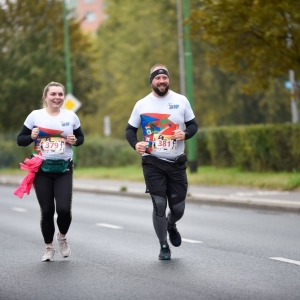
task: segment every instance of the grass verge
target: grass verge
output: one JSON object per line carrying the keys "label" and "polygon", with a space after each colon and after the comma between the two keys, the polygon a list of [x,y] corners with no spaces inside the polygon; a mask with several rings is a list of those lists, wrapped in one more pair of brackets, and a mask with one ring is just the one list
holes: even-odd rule
{"label": "grass verge", "polygon": [[[189,184],[194,185],[223,186],[235,186],[267,189],[286,190],[300,189],[300,173],[288,173],[284,172],[272,173],[271,172],[265,173],[255,173],[247,172],[234,168],[228,168],[220,169],[213,167],[198,167],[197,173],[192,173],[188,170],[187,172],[188,176]],[[142,168],[137,166],[126,166],[128,167],[110,168],[101,167],[95,168],[76,168],[74,174],[74,178],[113,179],[131,181],[144,181]],[[22,175],[27,174],[23,171],[14,169],[0,169],[0,175]]]}

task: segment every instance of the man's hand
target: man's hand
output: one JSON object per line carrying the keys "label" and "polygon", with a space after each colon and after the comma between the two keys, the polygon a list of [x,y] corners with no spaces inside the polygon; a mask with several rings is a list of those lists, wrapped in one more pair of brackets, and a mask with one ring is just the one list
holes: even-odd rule
{"label": "man's hand", "polygon": [[174,130],[173,133],[176,140],[185,140],[185,132],[181,130]]}
{"label": "man's hand", "polygon": [[144,154],[146,150],[147,145],[148,147],[148,142],[138,142],[135,146],[136,151],[140,154]]}

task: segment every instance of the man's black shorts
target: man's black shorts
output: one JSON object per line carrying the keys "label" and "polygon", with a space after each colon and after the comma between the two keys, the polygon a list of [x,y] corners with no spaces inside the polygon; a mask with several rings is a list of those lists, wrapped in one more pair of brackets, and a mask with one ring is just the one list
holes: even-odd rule
{"label": "man's black shorts", "polygon": [[179,164],[162,160],[150,155],[142,156],[142,164],[144,176],[146,184],[146,192],[153,193],[159,191],[167,191],[172,194],[180,196],[185,198],[187,193],[188,185],[186,171],[186,164]]}

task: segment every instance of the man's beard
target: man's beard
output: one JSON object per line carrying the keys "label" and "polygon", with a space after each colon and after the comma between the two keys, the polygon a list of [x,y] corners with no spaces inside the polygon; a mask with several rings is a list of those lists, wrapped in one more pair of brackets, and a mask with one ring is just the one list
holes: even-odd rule
{"label": "man's beard", "polygon": [[164,91],[160,91],[158,87],[152,85],[152,87],[154,91],[157,95],[161,96],[161,97],[166,95],[168,93],[169,89],[169,85],[166,86]]}

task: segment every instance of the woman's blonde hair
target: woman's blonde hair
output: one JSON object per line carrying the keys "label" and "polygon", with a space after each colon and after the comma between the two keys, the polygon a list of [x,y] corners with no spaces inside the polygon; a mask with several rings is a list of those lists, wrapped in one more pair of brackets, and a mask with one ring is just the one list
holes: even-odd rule
{"label": "woman's blonde hair", "polygon": [[42,99],[42,107],[45,108],[47,107],[47,104],[45,100],[47,94],[50,88],[50,87],[55,86],[61,87],[63,89],[64,95],[65,93],[65,89],[64,85],[60,84],[62,83],[54,82],[50,82],[44,89]]}

